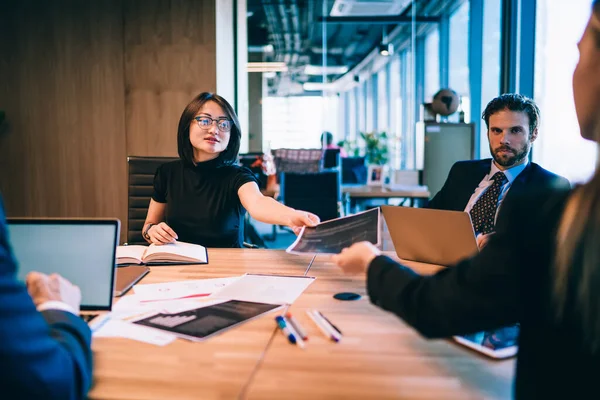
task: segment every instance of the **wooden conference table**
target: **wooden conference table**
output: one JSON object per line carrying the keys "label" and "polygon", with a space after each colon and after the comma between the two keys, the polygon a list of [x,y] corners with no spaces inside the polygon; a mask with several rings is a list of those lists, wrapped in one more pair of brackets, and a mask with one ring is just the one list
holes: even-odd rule
{"label": "wooden conference table", "polygon": [[[396,317],[373,306],[366,295],[364,277],[352,277],[341,274],[325,255],[316,258],[306,275],[318,277],[289,309],[308,332],[309,340],[305,349],[290,345],[275,325],[273,312],[201,343],[195,343],[179,339],[163,347],[117,338],[95,338],[92,346],[95,358],[94,385],[90,393],[90,399],[225,399],[342,398],[503,399],[511,397],[514,361],[492,361],[445,340],[427,341]],[[247,272],[292,275],[304,275],[312,257],[289,255],[282,251],[249,249],[209,249],[210,265],[155,267],[142,283],[150,283],[240,275]],[[344,335],[342,341],[337,344],[325,339],[305,313],[306,309],[319,309],[341,329]],[[331,295],[341,291],[354,291],[364,295],[359,301],[343,302],[333,299]],[[413,267],[423,273],[432,273],[434,268],[422,265]]]}

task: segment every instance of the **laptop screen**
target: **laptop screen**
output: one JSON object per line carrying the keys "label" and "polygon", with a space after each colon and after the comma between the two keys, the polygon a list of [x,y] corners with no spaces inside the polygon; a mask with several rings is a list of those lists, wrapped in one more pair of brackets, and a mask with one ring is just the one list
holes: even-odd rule
{"label": "laptop screen", "polygon": [[58,273],[81,289],[82,297],[81,310],[111,310],[115,275],[115,254],[119,233],[119,220],[62,220],[8,219],[9,240],[18,266],[17,275],[18,279],[24,282],[26,275],[33,270],[47,274]]}

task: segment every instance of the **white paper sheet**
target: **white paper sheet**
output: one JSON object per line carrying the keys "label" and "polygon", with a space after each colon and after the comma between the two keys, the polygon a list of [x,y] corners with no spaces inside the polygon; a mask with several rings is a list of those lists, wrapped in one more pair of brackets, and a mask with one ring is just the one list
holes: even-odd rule
{"label": "white paper sheet", "polygon": [[315,277],[293,276],[269,275],[258,275],[248,274],[243,276],[234,282],[228,285],[213,296],[217,298],[238,300],[276,304],[292,304],[309,285],[314,281]]}
{"label": "white paper sheet", "polygon": [[130,320],[136,317],[152,313],[176,313],[212,304],[216,302],[213,298],[208,297],[188,299],[179,299],[145,302],[141,301],[139,296],[133,294],[121,298],[113,307],[112,314],[114,318],[125,319]]}
{"label": "white paper sheet", "polygon": [[113,318],[109,313],[105,315],[97,318],[98,321],[93,320],[90,326],[93,333],[93,337],[97,338],[106,337],[115,337],[126,338],[151,344],[161,346],[167,345],[175,340],[176,336],[170,333],[150,328]]}
{"label": "white paper sheet", "polygon": [[191,280],[151,284],[138,284],[133,287],[136,297],[142,302],[160,301],[165,300],[191,298],[206,297],[220,290],[241,277],[231,277],[229,278],[222,278],[195,280]]}

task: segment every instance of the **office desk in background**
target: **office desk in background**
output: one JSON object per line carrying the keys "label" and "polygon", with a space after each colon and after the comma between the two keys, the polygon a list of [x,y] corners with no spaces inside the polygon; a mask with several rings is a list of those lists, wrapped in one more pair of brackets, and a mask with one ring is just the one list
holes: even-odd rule
{"label": "office desk in background", "polygon": [[408,200],[410,206],[418,205],[418,201],[426,201],[431,196],[427,186],[390,185],[374,186],[351,184],[342,184],[342,193],[345,198],[347,212],[352,213],[360,211],[357,207],[361,201],[377,199],[384,199],[387,205],[389,199],[401,199]]}
{"label": "office desk in background", "polygon": [[[304,350],[289,344],[275,325],[273,312],[201,343],[194,343],[179,339],[163,348],[124,339],[94,338],[93,347],[95,359],[94,386],[90,394],[90,399],[209,399],[247,398],[251,399],[314,398],[402,398],[451,399],[480,398],[500,399],[509,398],[511,393],[514,362],[489,360],[445,340],[427,341],[396,317],[371,305],[366,294],[364,277],[351,277],[340,274],[327,255],[317,257],[307,275],[318,277],[290,309],[311,336]],[[312,257],[290,255],[282,251],[249,249],[209,249],[210,264],[202,266],[184,266],[154,267],[142,283],[153,283],[189,279],[212,278],[239,275],[247,272],[294,275],[303,275]],[[345,333],[338,345],[325,339],[304,312],[313,308],[319,309]],[[353,291],[364,295],[359,301],[343,302],[333,299],[331,295],[341,291]],[[416,269],[424,273],[433,273],[432,267],[416,265]]]}

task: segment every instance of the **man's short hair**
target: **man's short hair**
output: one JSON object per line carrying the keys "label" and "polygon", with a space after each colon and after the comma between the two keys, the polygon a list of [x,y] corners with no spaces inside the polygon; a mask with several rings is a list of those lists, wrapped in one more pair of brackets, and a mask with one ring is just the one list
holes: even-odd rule
{"label": "man's short hair", "polygon": [[538,128],[540,117],[540,112],[538,107],[532,99],[522,95],[514,93],[508,93],[495,98],[488,103],[482,114],[482,118],[485,122],[489,132],[489,120],[491,116],[501,111],[506,110],[517,112],[525,112],[528,116],[529,120],[530,136]]}

